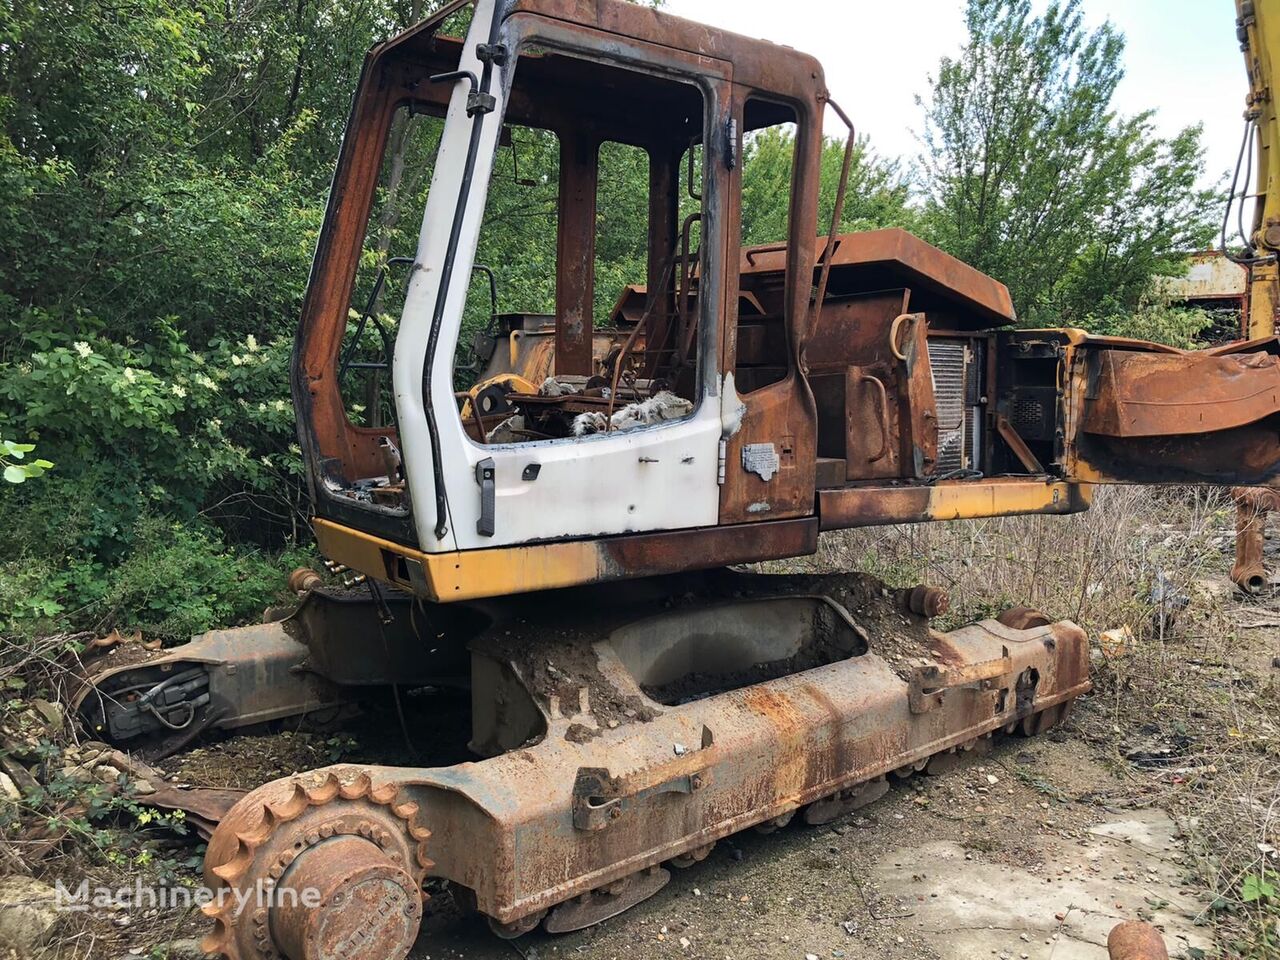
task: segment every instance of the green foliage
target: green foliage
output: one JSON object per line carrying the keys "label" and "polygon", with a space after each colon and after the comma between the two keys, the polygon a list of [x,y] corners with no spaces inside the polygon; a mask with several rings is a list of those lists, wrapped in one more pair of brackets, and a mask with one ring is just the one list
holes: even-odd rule
{"label": "green foliage", "polygon": [[[48,777],[16,804],[0,803],[0,827],[15,833],[40,825],[47,834],[66,834],[87,864],[100,864],[129,869],[146,868],[154,883],[190,883],[202,860],[187,843],[176,842],[190,834],[183,811],[166,811],[147,805],[144,797],[138,796],[123,774],[113,785],[85,778],[84,773],[64,766],[72,761],[63,745],[43,737],[26,760],[35,759],[37,768],[48,772]],[[23,707],[22,701],[10,701],[0,706],[0,718]]]}
{"label": "green foliage", "polygon": [[1203,309],[1173,306],[1158,299],[1143,299],[1129,311],[1086,317],[1083,326],[1097,334],[1144,339],[1185,349],[1203,348],[1202,335],[1213,323],[1212,317]]}
{"label": "green foliage", "polygon": [[[116,627],[141,630],[149,636],[176,643],[215,627],[260,619],[264,605],[285,593],[285,570],[312,560],[306,551],[291,548],[281,556],[228,545],[219,530],[201,521],[184,523],[146,513],[128,524],[129,544],[109,561],[95,559],[90,550],[73,550],[59,557],[47,547],[35,552],[31,547],[0,564],[0,635],[38,635],[77,625],[104,632]],[[22,549],[22,544],[4,543],[5,550]]]}
{"label": "green foliage", "polygon": [[6,482],[13,484],[20,484],[31,478],[38,477],[55,465],[51,461],[40,459],[26,461],[26,455],[35,451],[35,444],[18,443],[0,438],[0,465],[3,469],[3,477]]}
{"label": "green foliage", "polygon": [[942,60],[926,108],[923,223],[927,237],[953,254],[1007,283],[1023,320],[1033,325],[1094,325],[1133,311],[1150,291],[1152,277],[1182,272],[1182,252],[1202,248],[1212,236],[1211,213],[1219,199],[1214,192],[1196,188],[1203,161],[1200,127],[1187,128],[1169,139],[1155,135],[1151,111],[1120,117],[1110,105],[1122,72],[1123,37],[1107,24],[1089,34],[1083,27],[1079,0],[1050,3],[1042,16],[1033,16],[1031,0],[970,0],[967,15],[969,39],[959,58]]}
{"label": "green foliage", "polygon": [[1277,895],[1277,887],[1267,879],[1264,873],[1252,873],[1244,877],[1241,883],[1240,898],[1244,903],[1250,903],[1275,899]]}
{"label": "green foliage", "polygon": [[[794,133],[785,125],[757,131],[748,137],[744,149],[742,199],[742,234],[744,246],[780,242],[786,239],[795,148]],[[865,135],[855,140],[840,231],[844,232],[894,226],[913,228],[916,216],[908,204],[908,187],[896,161],[885,161],[874,153]],[[831,137],[825,138],[821,157],[818,229],[824,236],[829,229],[844,160],[845,142]]]}

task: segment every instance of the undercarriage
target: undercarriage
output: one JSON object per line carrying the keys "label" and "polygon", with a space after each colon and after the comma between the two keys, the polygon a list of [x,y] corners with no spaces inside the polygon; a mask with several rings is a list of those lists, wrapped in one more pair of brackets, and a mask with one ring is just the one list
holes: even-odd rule
{"label": "undercarriage", "polygon": [[[221,895],[207,910],[216,923],[204,947],[231,957],[400,957],[412,947],[430,890],[448,884],[456,900],[484,915],[498,936],[516,936],[542,924],[550,933],[580,929],[611,917],[662,889],[671,870],[702,860],[720,838],[751,827],[768,833],[798,817],[811,825],[830,821],[883,796],[894,778],[945,769],[965,751],[986,749],[997,733],[1037,734],[1063,719],[1075,698],[1088,691],[1088,643],[1080,628],[1023,609],[946,632],[930,628],[928,615],[946,612],[945,594],[933,588],[893,589],[864,575],[765,575],[716,570],[705,574],[551,592],[469,607],[428,605],[406,597],[311,590],[293,615],[275,623],[207,635],[155,659],[104,674],[81,711],[135,745],[171,745],[184,718],[200,728],[241,726],[290,709],[323,720],[385,685],[471,688],[470,753],[480,760],[427,768],[339,765],[277,780],[249,793],[223,817],[208,847],[205,882]],[[234,704],[228,678],[257,674]],[[145,684],[163,672],[176,680],[156,692]],[[164,692],[179,689],[191,697],[166,704]],[[337,649],[361,651],[346,664]],[[261,683],[265,670],[285,682]]]}

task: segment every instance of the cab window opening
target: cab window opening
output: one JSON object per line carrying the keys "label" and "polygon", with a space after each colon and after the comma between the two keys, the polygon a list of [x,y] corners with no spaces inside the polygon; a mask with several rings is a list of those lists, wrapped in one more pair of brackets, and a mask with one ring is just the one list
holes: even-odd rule
{"label": "cab window opening", "polygon": [[655,427],[691,416],[699,400],[699,300],[702,199],[701,139],[706,104],[699,86],[551,50],[525,51],[520,55],[482,227],[477,263],[491,270],[497,292],[494,310],[487,272],[477,270],[469,290],[455,374],[459,416],[468,438],[480,444],[577,439],[615,431]]}

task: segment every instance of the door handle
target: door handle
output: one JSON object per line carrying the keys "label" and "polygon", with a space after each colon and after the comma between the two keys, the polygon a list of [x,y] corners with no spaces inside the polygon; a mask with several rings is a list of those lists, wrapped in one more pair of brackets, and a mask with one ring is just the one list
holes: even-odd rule
{"label": "door handle", "polygon": [[481,489],[481,511],[476,526],[478,534],[482,536],[494,536],[495,530],[496,484],[495,485],[496,469],[495,462],[491,457],[477,462],[475,470],[476,481]]}

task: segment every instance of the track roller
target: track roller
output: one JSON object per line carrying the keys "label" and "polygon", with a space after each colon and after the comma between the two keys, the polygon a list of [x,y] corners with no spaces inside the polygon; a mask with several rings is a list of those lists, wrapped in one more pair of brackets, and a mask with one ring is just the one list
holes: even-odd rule
{"label": "track roller", "polygon": [[820,825],[830,822],[870,804],[888,793],[890,785],[886,778],[882,777],[850,787],[833,795],[809,804],[804,811],[804,821],[810,825]]}
{"label": "track roller", "polygon": [[796,811],[792,810],[783,814],[760,823],[754,826],[755,832],[763,835],[767,835],[785,827],[792,821]]}
{"label": "track roller", "polygon": [[706,859],[716,844],[713,842],[708,844],[698,847],[672,858],[669,863],[676,868],[683,869],[690,867]]}
{"label": "track roller", "polygon": [[508,940],[515,939],[537,928],[547,914],[546,909],[508,923],[502,923],[491,917],[487,918],[489,928],[493,934],[501,939]]}

